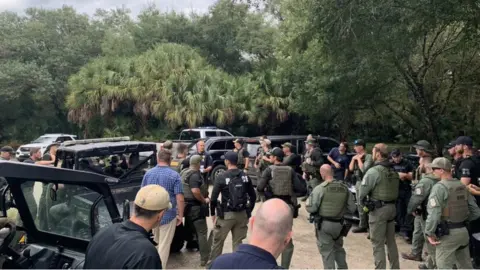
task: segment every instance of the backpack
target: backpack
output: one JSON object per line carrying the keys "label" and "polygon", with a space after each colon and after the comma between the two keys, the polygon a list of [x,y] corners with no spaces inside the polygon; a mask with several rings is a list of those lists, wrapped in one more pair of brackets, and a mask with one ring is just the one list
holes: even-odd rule
{"label": "backpack", "polygon": [[248,199],[246,185],[248,182],[248,177],[242,174],[240,175],[236,175],[232,178],[225,178],[228,186],[230,196],[227,202],[227,209],[231,211],[238,212],[242,211],[247,209]]}

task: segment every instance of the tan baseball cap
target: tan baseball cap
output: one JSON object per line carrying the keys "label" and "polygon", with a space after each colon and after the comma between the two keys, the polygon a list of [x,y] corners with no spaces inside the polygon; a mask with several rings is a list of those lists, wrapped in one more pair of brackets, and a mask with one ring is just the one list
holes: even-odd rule
{"label": "tan baseball cap", "polygon": [[199,155],[193,155],[190,157],[189,164],[192,165],[199,165],[201,163],[202,159],[203,158]]}
{"label": "tan baseball cap", "polygon": [[430,165],[432,169],[442,169],[448,171],[449,171],[452,169],[452,165],[450,161],[446,158],[442,157],[438,157],[440,158],[435,158]]}
{"label": "tan baseball cap", "polygon": [[157,211],[167,209],[171,209],[172,205],[170,201],[170,197],[167,191],[162,187],[158,185],[153,184],[147,185],[141,188],[136,195],[134,203],[138,206],[146,210]]}
{"label": "tan baseball cap", "polygon": [[163,143],[163,148],[166,149],[172,149],[173,145],[173,142],[170,140],[168,140]]}

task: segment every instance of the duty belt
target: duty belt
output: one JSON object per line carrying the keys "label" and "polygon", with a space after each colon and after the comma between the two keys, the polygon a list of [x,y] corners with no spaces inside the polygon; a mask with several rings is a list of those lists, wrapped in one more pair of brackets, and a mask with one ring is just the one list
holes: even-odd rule
{"label": "duty belt", "polygon": [[326,217],[322,217],[322,219],[326,221],[338,223],[342,223],[343,221],[343,219],[341,218],[339,219]]}
{"label": "duty belt", "polygon": [[448,222],[447,225],[449,229],[456,229],[466,227],[466,222]]}
{"label": "duty belt", "polygon": [[194,205],[201,205],[201,202],[195,199],[185,199],[185,203],[187,204]]}
{"label": "duty belt", "polygon": [[394,200],[389,201],[375,200],[371,200],[376,203],[389,204],[396,204],[396,201]]}

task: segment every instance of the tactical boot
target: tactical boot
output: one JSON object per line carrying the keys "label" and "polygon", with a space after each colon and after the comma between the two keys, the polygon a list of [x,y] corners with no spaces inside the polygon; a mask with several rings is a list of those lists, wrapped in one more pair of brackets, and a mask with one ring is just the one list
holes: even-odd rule
{"label": "tactical boot", "polygon": [[410,253],[409,254],[405,253],[401,253],[402,258],[407,260],[418,261],[422,261],[422,259],[421,255],[417,255]]}
{"label": "tactical boot", "polygon": [[352,229],[352,232],[355,233],[364,233],[368,232],[367,228],[362,228],[359,227]]}

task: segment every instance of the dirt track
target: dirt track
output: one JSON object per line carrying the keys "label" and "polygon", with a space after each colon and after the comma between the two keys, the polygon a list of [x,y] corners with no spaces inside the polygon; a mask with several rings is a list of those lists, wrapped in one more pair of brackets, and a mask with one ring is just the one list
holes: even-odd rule
{"label": "dirt track", "polygon": [[[304,268],[309,269],[319,269],[323,268],[321,258],[316,244],[316,240],[313,229],[313,224],[310,224],[307,219],[308,215],[306,211],[303,202],[302,207],[298,218],[294,220],[294,244],[295,248],[291,266],[292,269]],[[374,269],[371,243],[366,237],[366,233],[356,234],[350,233],[345,240],[344,246],[346,250],[349,269]],[[176,254],[172,254],[168,262],[168,268],[173,269],[200,268],[200,263],[199,254],[195,252],[189,252],[184,249],[181,253]],[[399,254],[400,260],[401,269],[417,269],[418,262],[403,260]],[[406,244],[401,238],[397,238],[397,244],[400,252],[410,252],[410,245]],[[232,251],[231,240],[230,234],[225,243],[223,252],[228,253]],[[208,223],[209,229],[213,227],[210,217]],[[248,243],[248,236],[244,242]],[[280,258],[276,261],[280,262]]]}

